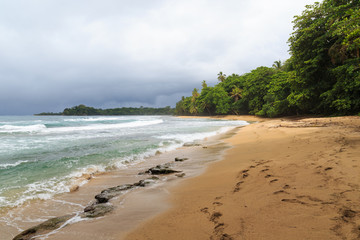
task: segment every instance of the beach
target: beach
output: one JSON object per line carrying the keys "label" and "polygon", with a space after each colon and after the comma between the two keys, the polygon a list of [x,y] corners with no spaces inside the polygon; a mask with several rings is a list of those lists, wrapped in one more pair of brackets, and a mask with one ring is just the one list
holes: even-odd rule
{"label": "beach", "polygon": [[360,117],[306,118],[290,118],[266,119],[249,116],[225,116],[220,119],[243,120],[253,123],[246,126],[236,128],[224,134],[204,139],[201,143],[182,147],[176,150],[154,156],[139,165],[128,176],[109,174],[94,179],[73,193],[75,198],[84,203],[84,194],[88,202],[93,198],[93,194],[116,184],[132,183],[145,178],[141,175],[134,177],[136,172],[146,169],[156,164],[164,164],[178,157],[188,159],[177,163],[172,167],[185,175],[172,174],[161,176],[161,181],[143,188],[138,188],[124,195],[111,199],[111,203],[116,209],[102,217],[70,224],[54,232],[45,239],[80,239],[84,238],[107,239],[286,239],[358,239],[360,235],[360,177],[359,173],[360,159]]}
{"label": "beach", "polygon": [[[184,119],[168,116],[21,116],[17,117],[1,117],[0,122],[0,148],[2,152],[0,159],[0,240],[12,239],[21,232],[31,233],[25,238],[40,239],[76,239],[80,236],[94,236],[98,239],[117,239],[120,232],[125,234],[140,223],[169,208],[170,204],[166,201],[169,194],[168,188],[186,179],[201,174],[209,162],[221,160],[221,155],[229,146],[221,140],[233,134],[236,128],[249,124],[244,121],[225,121],[221,119],[198,118]],[[148,170],[159,165],[166,171],[174,171],[174,174],[153,174]],[[50,226],[39,227],[50,222]],[[110,193],[104,197],[103,191]],[[121,228],[114,223],[121,224]],[[18,238],[24,239],[25,235]]]}
{"label": "beach", "polygon": [[256,123],[239,129],[236,135],[226,140],[233,147],[224,154],[223,160],[211,164],[201,176],[186,181],[171,189],[170,201],[173,207],[166,212],[144,223],[124,239],[323,239],[358,239],[360,235],[360,184],[359,168],[360,164],[360,117],[337,117],[332,118],[277,119]]}

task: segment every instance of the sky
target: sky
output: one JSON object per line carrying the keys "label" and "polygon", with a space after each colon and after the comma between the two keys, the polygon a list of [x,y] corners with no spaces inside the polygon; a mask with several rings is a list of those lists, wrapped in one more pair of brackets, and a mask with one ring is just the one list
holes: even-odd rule
{"label": "sky", "polygon": [[246,73],[260,66],[271,67],[274,61],[279,60],[285,61],[289,57],[287,40],[293,31],[293,17],[302,13],[306,5],[313,4],[313,0],[181,0],[50,0],[0,0],[0,115],[25,115],[43,112],[61,112],[64,108],[82,104],[99,108],[132,107],[154,107],[175,106],[182,96],[189,96],[194,88],[201,88],[201,82],[205,79],[210,86],[217,83],[217,74],[221,71],[227,75]]}

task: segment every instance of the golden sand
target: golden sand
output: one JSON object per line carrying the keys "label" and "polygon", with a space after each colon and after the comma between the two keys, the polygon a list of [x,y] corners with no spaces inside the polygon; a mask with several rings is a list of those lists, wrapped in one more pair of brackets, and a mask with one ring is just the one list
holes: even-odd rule
{"label": "golden sand", "polygon": [[[258,122],[240,129],[236,135],[226,140],[233,146],[226,154],[223,160],[211,164],[205,173],[197,177],[186,180],[170,189],[170,200],[173,208],[142,224],[134,231],[128,234],[126,239],[200,239],[341,239],[360,239],[360,117],[337,117],[332,118],[278,119]],[[260,119],[239,116],[239,119],[251,121]],[[226,117],[231,120],[236,117]]]}

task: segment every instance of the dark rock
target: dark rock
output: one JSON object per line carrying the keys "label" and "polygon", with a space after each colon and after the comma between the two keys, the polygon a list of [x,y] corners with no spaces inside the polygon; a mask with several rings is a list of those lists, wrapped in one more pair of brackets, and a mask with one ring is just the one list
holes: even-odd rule
{"label": "dark rock", "polygon": [[161,175],[175,173],[182,172],[180,171],[174,170],[170,168],[171,164],[169,163],[165,163],[167,164],[158,165],[155,167],[151,168],[145,172],[147,173],[155,175]]}
{"label": "dark rock", "polygon": [[132,188],[133,186],[133,184],[124,184],[122,185],[121,185],[114,187],[109,188],[102,191],[101,193],[105,193],[105,192],[109,193],[112,192],[116,192],[125,191]]}
{"label": "dark rock", "polygon": [[29,228],[13,238],[13,240],[28,240],[33,239],[36,233],[37,235],[42,234],[49,232],[58,228],[63,224],[70,219],[75,216],[74,214],[72,215],[67,215],[59,217],[52,218],[36,226]]}
{"label": "dark rock", "polygon": [[122,192],[130,189],[134,187],[134,185],[132,184],[126,184],[122,185],[110,188],[104,190],[99,194],[96,195],[95,198],[96,199],[98,203],[105,203],[109,201],[110,199],[122,194]]}
{"label": "dark rock", "polygon": [[189,159],[187,158],[177,158],[176,156],[175,161],[177,162],[181,162]]}
{"label": "dark rock", "polygon": [[109,201],[110,199],[119,195],[121,194],[119,193],[99,193],[101,194],[97,194],[95,197],[95,199],[96,199],[98,203],[105,203]]}
{"label": "dark rock", "polygon": [[106,214],[107,213],[111,212],[114,208],[115,207],[108,203],[101,203],[99,204],[94,204],[89,206],[84,209],[84,214],[83,212],[82,217],[93,218],[102,216]]}
{"label": "dark rock", "polygon": [[[152,177],[142,180],[134,184],[126,184],[113,187],[105,189],[95,196],[96,202],[91,205],[84,208],[84,212],[80,216],[83,218],[94,218],[102,216],[114,210],[114,206],[107,202],[112,198],[121,195],[125,191],[131,189],[135,187],[144,187],[155,182],[155,181],[160,179],[154,175]],[[12,239],[15,240],[28,240],[33,239],[35,235],[43,234],[49,232],[58,228],[68,220],[75,216],[75,214],[71,215],[67,215],[50,219],[34,227],[29,228]]]}
{"label": "dark rock", "polygon": [[176,174],[174,175],[180,178],[184,177],[185,175],[185,173],[178,173],[180,174]]}
{"label": "dark rock", "polygon": [[193,142],[187,142],[189,143],[184,143],[183,146],[186,147],[201,146],[201,144]]}
{"label": "dark rock", "polygon": [[154,177],[152,177],[147,179],[141,180],[138,182],[134,184],[134,186],[143,187],[144,187],[155,182],[155,181],[159,179],[160,178]]}

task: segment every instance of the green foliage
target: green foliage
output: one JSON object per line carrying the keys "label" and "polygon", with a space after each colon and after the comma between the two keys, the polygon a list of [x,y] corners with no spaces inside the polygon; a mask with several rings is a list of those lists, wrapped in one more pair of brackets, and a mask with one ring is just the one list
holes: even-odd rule
{"label": "green foliage", "polygon": [[136,108],[128,107],[130,108],[122,107],[124,108],[102,109],[98,109],[80,104],[82,105],[75,106],[71,108],[67,108],[61,113],[46,113],[36,114],[39,115],[58,115],[75,116],[79,116],[102,115],[173,115],[175,111],[175,109],[173,109],[169,106],[162,108],[152,108],[144,107]]}
{"label": "green foliage", "polygon": [[[313,5],[308,5],[301,15],[294,18],[294,31],[289,39],[291,57],[283,63],[279,60],[274,62],[272,68],[264,67],[259,67],[241,76],[234,74],[227,76],[221,72],[217,75],[219,82],[213,87],[208,87],[204,80],[200,95],[191,104],[192,110],[181,102],[181,111],[176,110],[176,114],[232,114],[248,113],[268,117],[273,117],[294,114],[325,114],[329,115],[358,114],[360,110],[360,60],[359,56],[360,40],[360,1],[350,0],[325,0],[321,3],[317,2]],[[194,106],[198,111],[194,112]]]}
{"label": "green foliage", "polygon": [[271,76],[276,72],[274,69],[266,67],[259,67],[256,69],[251,71],[251,73],[246,74],[246,80],[242,94],[244,101],[248,102],[249,109],[251,114],[255,114],[260,111],[265,103],[264,98],[268,91],[268,85],[271,80]]}
{"label": "green foliage", "polygon": [[288,115],[293,113],[291,108],[289,106],[289,100],[286,98],[289,96],[291,89],[290,83],[296,72],[285,72],[281,71],[271,76],[271,80],[268,85],[268,89],[267,93],[264,97],[265,103],[262,107],[262,109],[256,113],[256,115],[270,117],[274,117],[284,115]]}

